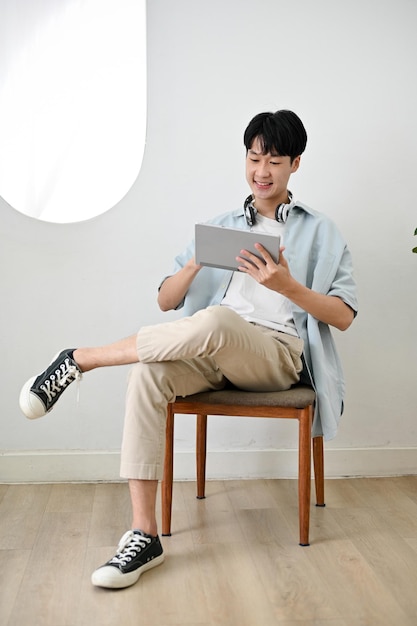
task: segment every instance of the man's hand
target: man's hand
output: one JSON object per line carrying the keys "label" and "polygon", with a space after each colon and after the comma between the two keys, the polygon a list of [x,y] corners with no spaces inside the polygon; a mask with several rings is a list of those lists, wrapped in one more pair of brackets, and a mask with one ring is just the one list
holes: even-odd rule
{"label": "man's hand", "polygon": [[261,244],[255,244],[255,247],[258,251],[261,258],[254,254],[246,250],[241,251],[242,256],[236,257],[240,264],[239,270],[248,274],[259,283],[272,290],[282,293],[289,287],[292,279],[287,262],[283,254],[285,247],[280,247],[280,255],[278,264],[274,261],[266,249]]}
{"label": "man's hand", "polygon": [[283,295],[318,320],[342,330],[346,330],[353,320],[354,314],[351,308],[337,296],[322,294],[314,291],[303,285],[294,279],[289,270],[288,264],[283,254],[284,246],[280,250],[279,264],[275,263],[271,256],[261,244],[254,244],[261,258],[246,250],[241,251],[242,256],[236,257],[240,264],[239,270],[249,275],[260,284]]}

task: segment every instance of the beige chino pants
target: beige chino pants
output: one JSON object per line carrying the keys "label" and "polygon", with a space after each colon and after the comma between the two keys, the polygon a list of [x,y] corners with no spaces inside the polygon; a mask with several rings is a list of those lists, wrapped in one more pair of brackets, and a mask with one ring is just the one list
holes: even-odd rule
{"label": "beige chino pants", "polygon": [[298,381],[302,366],[301,356],[303,345],[302,339],[247,322],[228,307],[212,306],[198,312],[192,316],[166,323],[143,327],[137,334],[137,351],[140,362],[132,367],[129,374],[121,458],[121,476],[125,478],[154,480],[162,478],[164,454],[167,404],[175,400],[176,396],[186,396],[197,392],[220,389],[229,381],[239,388],[251,391],[274,391],[285,390]]}

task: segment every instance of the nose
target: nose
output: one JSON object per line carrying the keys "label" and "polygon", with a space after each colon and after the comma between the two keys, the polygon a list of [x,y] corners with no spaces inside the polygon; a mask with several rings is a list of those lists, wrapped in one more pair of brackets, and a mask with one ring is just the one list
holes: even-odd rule
{"label": "nose", "polygon": [[257,164],[256,171],[256,175],[260,178],[268,178],[270,174],[269,165],[268,163],[263,161],[259,161]]}

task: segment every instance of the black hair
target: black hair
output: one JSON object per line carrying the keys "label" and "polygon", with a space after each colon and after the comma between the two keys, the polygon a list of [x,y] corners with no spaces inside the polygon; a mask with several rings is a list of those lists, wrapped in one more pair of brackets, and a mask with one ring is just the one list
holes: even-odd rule
{"label": "black hair", "polygon": [[270,112],[261,113],[255,116],[249,123],[244,133],[244,144],[247,151],[251,148],[254,140],[258,138],[261,144],[263,154],[272,154],[282,156],[289,156],[292,162],[295,158],[303,153],[305,149],[307,141],[307,134],[303,124],[300,119],[294,112],[287,110],[279,110],[274,113]]}

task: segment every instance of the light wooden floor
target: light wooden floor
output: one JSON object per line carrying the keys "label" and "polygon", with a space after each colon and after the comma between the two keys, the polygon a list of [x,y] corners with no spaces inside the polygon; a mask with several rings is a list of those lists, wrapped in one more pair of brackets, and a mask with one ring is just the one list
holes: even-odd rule
{"label": "light wooden floor", "polygon": [[111,556],[120,537],[130,525],[130,510],[127,484],[0,485],[0,626],[213,626],[369,626],[417,626],[417,476],[395,478],[326,480],[326,509],[312,507],[311,547],[298,547],[296,481],[286,480],[207,482],[207,500],[195,500],[195,483],[176,483],[174,494],[173,536],[162,539],[167,559],[163,565],[145,574],[135,586],[121,591],[107,591],[90,586],[90,572]]}

